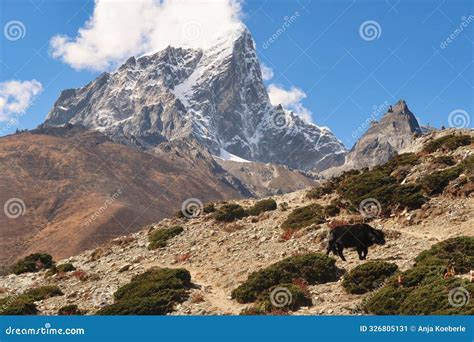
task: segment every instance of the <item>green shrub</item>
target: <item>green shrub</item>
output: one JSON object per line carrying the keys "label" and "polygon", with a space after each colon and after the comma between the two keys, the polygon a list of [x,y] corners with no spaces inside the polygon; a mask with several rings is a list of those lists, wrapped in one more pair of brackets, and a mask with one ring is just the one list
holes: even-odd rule
{"label": "green shrub", "polygon": [[400,308],[401,304],[405,299],[408,294],[411,290],[400,287],[384,286],[383,288],[376,292],[371,296],[363,302],[363,304],[365,311],[371,314],[378,315],[398,315]]}
{"label": "green shrub", "polygon": [[403,185],[399,184],[396,178],[389,175],[389,168],[377,168],[372,170],[363,172],[357,175],[352,176],[344,180],[338,188],[339,194],[351,203],[351,209],[356,210],[362,201],[369,198],[376,198],[381,204],[382,215],[386,215],[390,213],[392,209],[402,206],[411,210],[419,208],[427,201],[421,192],[421,186],[410,184]]}
{"label": "green shrub", "polygon": [[99,315],[165,315],[172,311],[172,304],[167,299],[163,299],[159,297],[147,297],[145,298],[137,298],[130,300],[126,301],[122,301],[109,305],[99,310],[96,314]]}
{"label": "green shrub", "polygon": [[470,155],[460,162],[458,166],[462,171],[467,171],[467,172],[472,174],[474,171],[474,155]]}
{"label": "green shrub", "polygon": [[57,271],[57,272],[62,273],[71,272],[76,270],[76,269],[72,263],[64,263],[66,264],[61,264],[55,267]]}
{"label": "green shrub", "polygon": [[474,284],[470,284],[465,280],[452,278],[446,279],[439,278],[435,281],[429,283],[415,288],[409,292],[400,307],[399,314],[404,315],[438,315],[461,314],[469,314],[474,312],[474,306],[472,302],[467,303],[462,306],[457,308],[451,305],[449,301],[450,296],[449,293],[451,290],[456,291],[457,288],[462,288],[470,293],[474,293]]}
{"label": "green shrub", "polygon": [[164,315],[172,311],[175,303],[184,301],[188,296],[186,289],[191,285],[191,275],[187,270],[183,269],[157,268],[153,268],[132,278],[131,282],[119,288],[114,294],[115,303],[103,308],[96,313],[99,315]]}
{"label": "green shrub", "polygon": [[362,294],[373,290],[377,288],[390,276],[398,269],[396,264],[379,261],[371,261],[357,266],[344,276],[342,285],[348,293],[355,294]]}
{"label": "green shrub", "polygon": [[245,212],[250,216],[258,216],[260,213],[268,211],[272,211],[277,209],[277,204],[275,200],[271,199],[266,199],[257,202]]}
{"label": "green shrub", "polygon": [[43,269],[48,269],[53,267],[53,258],[48,254],[40,253],[36,253],[28,256],[18,261],[12,268],[12,273],[19,275],[19,274],[31,272],[37,272]]}
{"label": "green shrub", "polygon": [[129,283],[121,287],[116,291],[114,295],[114,299],[118,301],[121,300],[129,300],[134,298],[149,297],[153,296],[156,294],[165,295],[167,291],[174,290],[178,290],[184,288],[184,285],[182,281],[176,278],[157,281],[137,281]]}
{"label": "green shrub", "polygon": [[[382,315],[474,315],[474,303],[467,300],[470,293],[474,292],[474,285],[464,278],[454,277],[443,278],[446,270],[453,268],[457,274],[468,273],[474,266],[474,237],[459,237],[446,240],[434,245],[428,250],[421,252],[415,259],[416,263],[413,268],[395,275],[387,281],[386,285],[362,303],[367,313]],[[450,300],[456,304],[465,300],[464,305],[451,305]]]}
{"label": "green shrub", "polygon": [[203,212],[207,214],[215,212],[216,210],[214,203],[209,203],[205,205],[203,209]]}
{"label": "green shrub", "polygon": [[60,288],[54,285],[47,285],[28,290],[22,294],[33,299],[33,301],[38,301],[46,299],[57,296],[61,296],[65,294],[60,290]]}
{"label": "green shrub", "polygon": [[72,305],[68,305],[64,306],[59,309],[57,314],[61,316],[84,315],[83,314],[83,312],[79,309],[77,305],[73,304]]}
{"label": "green shrub", "polygon": [[310,199],[318,199],[324,196],[324,195],[332,193],[335,189],[336,188],[335,183],[330,181],[327,181],[322,184],[314,187],[310,189],[306,192],[306,197]]}
{"label": "green shrub", "polygon": [[54,265],[47,271],[45,276],[48,277],[58,273],[63,273],[75,271],[76,269],[72,263],[67,263],[59,265],[56,266]]}
{"label": "green shrub", "polygon": [[301,279],[305,281],[309,284],[323,283],[336,280],[337,278],[337,270],[335,264],[335,260],[319,253],[314,253],[286,258],[264,269],[252,273],[244,283],[232,291],[232,298],[241,303],[248,303],[254,301],[265,291],[276,285],[282,284],[291,283],[296,279]]}
{"label": "green shrub", "polygon": [[299,287],[291,283],[289,284],[280,284],[272,287],[262,292],[258,297],[254,305],[250,308],[245,310],[240,314],[249,315],[262,315],[271,313],[277,311],[277,312],[284,311],[295,311],[304,306],[312,306],[312,301],[308,294]]}
{"label": "green shrub", "polygon": [[420,157],[414,153],[403,153],[405,154],[401,154],[397,155],[389,160],[388,162],[381,166],[378,167],[381,169],[386,171],[384,172],[390,173],[401,167],[408,166],[414,166],[420,163]]}
{"label": "green shrub", "polygon": [[338,205],[334,204],[330,204],[325,207],[324,208],[324,212],[326,216],[331,217],[337,216],[340,212],[340,209]]}
{"label": "green shrub", "polygon": [[217,210],[214,214],[214,219],[218,221],[226,222],[230,222],[241,219],[247,216],[247,215],[243,207],[237,204],[225,204]]}
{"label": "green shrub", "polygon": [[432,153],[441,149],[445,151],[451,151],[456,149],[459,147],[469,145],[472,143],[472,138],[467,135],[446,135],[446,136],[439,138],[428,143],[423,147],[423,152],[428,153]]}
{"label": "green shrub", "polygon": [[302,207],[295,209],[288,215],[287,219],[283,222],[282,227],[285,230],[297,230],[309,226],[313,224],[320,224],[325,222],[325,215],[323,207],[317,204],[310,204],[310,205]]}
{"label": "green shrub", "polygon": [[24,295],[21,295],[16,297],[12,296],[0,299],[0,315],[36,315],[38,312],[37,307],[32,298]]}
{"label": "green shrub", "polygon": [[459,177],[462,171],[462,169],[458,167],[454,167],[429,174],[422,178],[420,182],[421,186],[425,192],[429,195],[434,195],[442,193],[444,189],[448,186],[449,182]]}
{"label": "green shrub", "polygon": [[415,258],[416,266],[435,266],[447,268],[453,267],[457,273],[465,273],[474,268],[474,237],[462,236],[461,237],[451,238],[434,245],[428,250],[422,252]]}
{"label": "green shrub", "polygon": [[407,270],[396,275],[389,279],[388,283],[394,286],[398,286],[398,278],[401,277],[402,281],[404,287],[408,288],[417,286],[424,283],[429,282],[441,277],[445,271],[445,267],[435,266],[419,266]]}
{"label": "green shrub", "polygon": [[450,156],[439,156],[433,159],[433,164],[439,164],[448,166],[452,166],[456,164],[456,162],[454,158]]}
{"label": "green shrub", "polygon": [[176,278],[182,281],[184,286],[191,286],[191,277],[190,273],[186,269],[180,268],[175,269],[173,268],[163,268],[153,267],[141,274],[132,277],[131,281],[133,282],[148,281],[153,282],[167,280],[172,280]]}
{"label": "green shrub", "polygon": [[151,250],[159,248],[166,247],[167,241],[176,236],[182,233],[185,230],[180,226],[174,226],[172,227],[159,229],[150,233],[149,236],[149,241],[150,243],[148,247]]}

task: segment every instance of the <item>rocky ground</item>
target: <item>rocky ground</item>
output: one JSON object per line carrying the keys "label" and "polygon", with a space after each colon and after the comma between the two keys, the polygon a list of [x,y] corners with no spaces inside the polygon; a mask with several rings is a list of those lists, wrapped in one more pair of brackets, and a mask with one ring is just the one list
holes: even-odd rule
{"label": "rocky ground", "polygon": [[[264,213],[257,217],[248,217],[235,223],[218,224],[208,215],[189,220],[183,219],[166,219],[135,234],[118,238],[107,244],[74,257],[63,260],[57,263],[71,262],[82,272],[68,273],[46,278],[44,272],[8,276],[0,278],[0,288],[4,295],[18,294],[29,288],[50,284],[57,284],[66,295],[38,302],[38,307],[43,315],[56,314],[58,309],[67,304],[76,304],[91,314],[101,307],[113,302],[113,294],[119,286],[129,282],[130,278],[153,266],[166,267],[184,267],[191,272],[194,285],[189,300],[177,306],[174,315],[214,315],[237,314],[245,307],[230,298],[230,292],[248,277],[250,273],[288,256],[300,253],[324,251],[328,225],[313,226],[287,241],[282,240],[280,226],[291,209],[310,203],[305,197],[305,190],[274,198],[279,203],[288,202],[288,210],[279,210]],[[440,197],[432,199],[423,209],[371,222],[374,226],[384,229],[387,237],[387,245],[371,247],[367,260],[383,260],[394,262],[403,270],[411,267],[415,256],[435,243],[453,236],[473,235],[474,211],[474,199]],[[357,307],[364,296],[346,294],[339,281],[309,287],[312,296],[313,306],[301,309],[293,314],[303,315],[357,314]],[[169,241],[167,247],[151,251],[147,249],[148,241],[148,231],[153,228],[171,226],[179,223],[185,229],[183,233]],[[360,264],[355,251],[346,250],[347,262],[337,259],[337,267],[347,271]],[[248,206],[254,201],[244,200],[238,202]],[[316,202],[326,203],[329,197]]]}

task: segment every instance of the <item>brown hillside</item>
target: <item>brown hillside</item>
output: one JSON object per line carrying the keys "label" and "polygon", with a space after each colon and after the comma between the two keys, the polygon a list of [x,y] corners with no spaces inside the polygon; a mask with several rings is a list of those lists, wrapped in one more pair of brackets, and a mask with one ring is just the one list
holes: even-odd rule
{"label": "brown hillside", "polygon": [[[46,251],[56,258],[64,258],[95,246],[113,237],[134,232],[147,224],[158,221],[180,210],[183,200],[192,197],[198,198],[204,203],[211,200],[243,197],[215,168],[216,164],[204,158],[197,159],[192,165],[185,160],[163,154],[148,154],[126,146],[113,143],[99,133],[82,131],[72,132],[66,129],[57,131],[52,135],[24,133],[0,138],[0,202],[2,209],[0,217],[0,267],[10,264],[19,256],[38,251]],[[8,218],[3,209],[4,204],[11,198],[22,199],[26,208],[24,215],[17,218]],[[97,217],[90,219],[97,212]]]}

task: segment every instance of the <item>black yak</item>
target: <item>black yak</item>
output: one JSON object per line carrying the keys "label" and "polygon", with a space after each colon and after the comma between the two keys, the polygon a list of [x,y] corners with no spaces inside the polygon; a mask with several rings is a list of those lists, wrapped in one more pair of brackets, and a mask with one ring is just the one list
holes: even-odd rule
{"label": "black yak", "polygon": [[332,229],[329,234],[329,239],[327,249],[327,255],[331,252],[340,256],[342,260],[346,261],[346,260],[343,254],[343,248],[356,247],[360,260],[364,260],[368,253],[368,247],[377,244],[381,245],[385,244],[385,240],[383,231],[374,228],[367,224],[349,224],[339,226]]}

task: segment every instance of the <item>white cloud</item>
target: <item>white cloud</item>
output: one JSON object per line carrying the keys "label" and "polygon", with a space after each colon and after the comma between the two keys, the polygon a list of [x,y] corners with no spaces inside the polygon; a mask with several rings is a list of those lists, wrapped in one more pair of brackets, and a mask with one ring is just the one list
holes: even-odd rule
{"label": "white cloud", "polygon": [[266,81],[272,79],[274,75],[273,70],[269,67],[263,63],[261,63],[261,67],[262,77],[264,81]]}
{"label": "white cloud", "polygon": [[312,123],[312,115],[311,111],[304,106],[301,101],[307,97],[306,93],[299,88],[295,87],[291,87],[288,91],[282,87],[275,84],[270,84],[267,89],[270,99],[270,100],[273,105],[277,105],[281,104],[284,108],[293,112],[299,116],[307,122]]}
{"label": "white cloud", "polygon": [[131,56],[135,56],[163,49],[170,45],[184,47],[205,47],[218,35],[231,29],[240,23],[240,0],[208,0],[204,1],[176,0],[138,0],[132,1],[96,0],[92,17],[79,30],[76,37],[71,38],[63,35],[57,35],[52,38],[50,43],[53,57],[57,58],[77,69],[104,70],[110,70]]}
{"label": "white cloud", "polygon": [[31,104],[33,100],[43,89],[41,83],[35,80],[27,81],[19,81],[12,80],[0,83],[0,121],[7,121],[16,115],[23,114]]}

